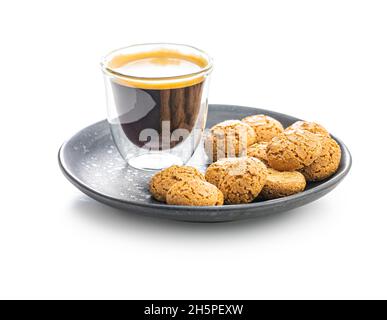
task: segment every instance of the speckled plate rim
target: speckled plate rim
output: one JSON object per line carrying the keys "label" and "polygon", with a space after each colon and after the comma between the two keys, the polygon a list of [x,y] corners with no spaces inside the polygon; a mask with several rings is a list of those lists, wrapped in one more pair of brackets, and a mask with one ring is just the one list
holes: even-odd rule
{"label": "speckled plate rim", "polygon": [[[109,201],[123,204],[145,208],[169,210],[177,211],[231,211],[240,209],[269,208],[278,204],[296,201],[307,197],[312,194],[321,192],[324,190],[332,188],[341,182],[350,171],[352,164],[352,157],[350,152],[344,143],[338,138],[332,135],[331,135],[337,142],[340,145],[345,161],[340,171],[330,178],[316,186],[297,194],[277,199],[263,201],[246,204],[238,204],[218,206],[190,206],[172,205],[153,203],[147,203],[136,201],[124,200],[108,196],[89,187],[72,174],[70,169],[66,167],[64,159],[64,151],[67,144],[72,138],[63,143],[59,150],[58,155],[59,166],[66,178],[82,191],[86,191],[87,193]],[[265,109],[259,108],[262,113],[270,113],[274,118],[276,114],[280,117],[294,117],[281,113]],[[233,107],[255,109],[252,107],[235,105],[217,104],[210,104],[209,107]],[[88,128],[106,121],[107,120],[102,120],[87,127],[74,134],[73,137],[77,136],[80,133]]]}

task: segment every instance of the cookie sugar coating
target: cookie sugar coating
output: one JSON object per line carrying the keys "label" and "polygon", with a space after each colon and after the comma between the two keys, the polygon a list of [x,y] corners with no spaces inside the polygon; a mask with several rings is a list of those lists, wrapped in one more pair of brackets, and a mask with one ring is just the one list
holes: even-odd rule
{"label": "cookie sugar coating", "polygon": [[[208,167],[212,171],[216,171],[217,175],[213,174],[212,176],[217,178],[212,179],[217,186],[222,192],[224,196],[224,201],[229,204],[248,203],[253,201],[261,191],[265,183],[267,174],[266,166],[258,159],[251,157],[242,157],[240,158],[231,158],[218,161],[212,168]],[[208,171],[205,177],[209,177]]]}
{"label": "cookie sugar coating", "polygon": [[279,171],[294,171],[310,165],[320,156],[322,149],[322,136],[311,133],[311,132],[298,129],[293,130],[288,130],[276,137],[274,137],[267,147],[267,157],[269,166]]}
{"label": "cookie sugar coating", "polygon": [[323,136],[329,137],[330,135],[328,131],[321,125],[317,123],[313,122],[303,121],[298,121],[296,122],[286,129],[286,131],[294,130],[295,129],[299,129],[303,130],[308,131],[315,134],[319,134]]}
{"label": "cookie sugar coating", "polygon": [[264,199],[274,199],[289,196],[301,192],[305,189],[306,185],[306,181],[304,176],[299,172],[295,171],[291,172],[286,171],[282,172],[269,168],[267,177],[265,185],[261,191],[260,196]]}
{"label": "cookie sugar coating", "polygon": [[322,144],[322,151],[320,156],[310,165],[304,168],[300,171],[305,177],[309,181],[320,181],[325,179],[329,177],[334,174],[337,170],[339,166],[341,159],[341,149],[335,140],[329,137],[324,137]]}
{"label": "cookie sugar coating", "polygon": [[216,125],[211,128],[204,141],[204,145],[205,151],[211,162],[212,161],[217,161],[218,159],[230,157],[236,157],[246,155],[247,147],[253,144],[256,139],[255,131],[249,125],[238,120],[227,120]]}
{"label": "cookie sugar coating", "polygon": [[256,135],[256,142],[267,142],[271,141],[271,139],[284,131],[284,129],[281,123],[275,119],[271,117],[264,115],[261,114],[249,116],[243,119],[242,118],[242,122],[246,123],[252,127],[255,131]]}
{"label": "cookie sugar coating", "polygon": [[205,175],[205,179],[210,183],[216,186],[219,186],[220,182],[220,181],[226,173],[229,168],[234,164],[237,158],[223,158],[211,164],[207,169]]}
{"label": "cookie sugar coating", "polygon": [[266,149],[267,151],[268,142],[259,142],[261,143],[256,143],[247,148],[247,155],[253,157],[254,157],[260,160],[266,164],[267,164],[267,156]]}
{"label": "cookie sugar coating", "polygon": [[170,188],[177,182],[185,180],[190,180],[194,179],[205,180],[204,175],[200,171],[193,167],[187,166],[180,166],[174,165],[159,172],[154,175],[151,180],[149,185],[149,189],[154,198],[159,201],[165,202],[167,193]]}
{"label": "cookie sugar coating", "polygon": [[215,186],[205,181],[200,180],[196,179],[197,180],[187,180],[178,182],[173,185],[169,190],[166,196],[166,200],[167,204],[174,205],[197,206],[216,206],[223,205],[223,195],[221,191]]}

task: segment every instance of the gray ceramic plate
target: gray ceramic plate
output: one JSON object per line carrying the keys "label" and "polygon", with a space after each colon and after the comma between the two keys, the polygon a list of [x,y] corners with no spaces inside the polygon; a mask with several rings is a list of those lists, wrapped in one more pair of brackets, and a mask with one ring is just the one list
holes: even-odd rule
{"label": "gray ceramic plate", "polygon": [[[131,169],[120,156],[112,141],[107,121],[102,121],[85,128],[63,144],[59,152],[59,163],[64,174],[76,187],[89,196],[103,203],[135,213],[185,221],[210,222],[231,221],[287,211],[307,204],[323,196],[336,187],[349,172],[351,165],[351,156],[345,145],[335,137],[336,141],[340,144],[342,152],[342,159],[338,172],[326,181],[309,184],[304,192],[284,198],[241,205],[227,205],[219,207],[196,207],[174,206],[163,204],[151,198],[147,186],[152,173]],[[219,122],[228,119],[240,119],[249,115],[263,113],[278,119],[285,127],[300,119],[267,110],[229,105],[210,105],[208,115],[207,128]],[[200,146],[188,164],[205,169],[203,150]]]}

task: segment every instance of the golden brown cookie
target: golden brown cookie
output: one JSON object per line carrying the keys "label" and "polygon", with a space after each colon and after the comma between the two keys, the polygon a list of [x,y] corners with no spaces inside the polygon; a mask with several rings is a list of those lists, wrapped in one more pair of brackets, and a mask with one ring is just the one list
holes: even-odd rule
{"label": "golden brown cookie", "polygon": [[246,155],[247,147],[251,145],[255,142],[255,131],[248,125],[238,120],[227,120],[216,125],[211,128],[204,141],[204,148],[211,162],[222,158],[235,157]]}
{"label": "golden brown cookie", "polygon": [[167,191],[177,182],[185,180],[193,180],[191,179],[205,180],[204,175],[200,171],[193,167],[187,166],[180,166],[174,165],[159,172],[154,175],[151,180],[149,185],[149,189],[154,198],[165,203]]}
{"label": "golden brown cookie", "polygon": [[248,147],[247,151],[247,155],[258,159],[265,163],[267,166],[267,156],[266,152],[268,144],[268,142],[259,142],[261,143],[256,143]]}
{"label": "golden brown cookie", "polygon": [[305,177],[307,181],[320,181],[325,179],[329,177],[334,174],[337,170],[339,166],[341,159],[341,149],[335,140],[329,137],[324,137],[322,144],[322,151],[320,156],[310,165],[300,170],[300,171]]}
{"label": "golden brown cookie", "polygon": [[260,196],[264,199],[274,199],[289,196],[301,192],[305,189],[306,185],[306,181],[304,176],[300,173],[296,171],[289,172],[287,171],[282,172],[269,168],[267,177],[265,185],[261,191]]}
{"label": "golden brown cookie", "polygon": [[298,121],[296,122],[286,129],[286,131],[297,129],[308,131],[315,134],[320,134],[320,135],[329,137],[330,135],[328,131],[321,125],[317,123],[313,122],[303,121]]}
{"label": "golden brown cookie", "polygon": [[271,139],[284,131],[284,129],[281,123],[275,119],[271,117],[264,115],[260,114],[256,115],[249,116],[243,119],[242,118],[242,122],[246,123],[252,127],[255,131],[256,135],[256,142],[267,142],[271,141]]}
{"label": "golden brown cookie", "polygon": [[197,206],[218,206],[223,205],[224,200],[222,192],[215,186],[205,181],[196,179],[192,180],[187,180],[178,182],[173,185],[169,190],[166,196],[166,200],[167,204],[174,205]]}
{"label": "golden brown cookie", "polygon": [[223,158],[211,164],[207,169],[205,175],[205,179],[210,183],[216,186],[219,186],[220,181],[227,171],[230,166],[234,163],[236,158]]}
{"label": "golden brown cookie", "polygon": [[313,163],[320,155],[322,150],[322,136],[306,131],[298,129],[293,130],[288,130],[276,137],[274,137],[267,147],[267,157],[269,166],[279,171],[293,171],[298,170]]}
{"label": "golden brown cookie", "polygon": [[231,204],[246,203],[252,202],[260,192],[265,184],[267,172],[266,166],[259,160],[253,157],[243,157],[239,158],[233,158],[223,159],[211,165],[206,172],[206,178],[217,186],[223,192],[225,203]]}

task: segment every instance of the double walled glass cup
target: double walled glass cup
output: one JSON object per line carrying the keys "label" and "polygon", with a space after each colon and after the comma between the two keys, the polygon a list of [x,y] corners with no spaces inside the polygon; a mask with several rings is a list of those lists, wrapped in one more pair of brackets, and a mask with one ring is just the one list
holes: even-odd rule
{"label": "double walled glass cup", "polygon": [[174,44],[142,44],[128,47],[111,52],[103,60],[101,64],[104,75],[107,99],[108,120],[114,142],[123,158],[134,168],[148,170],[159,170],[175,164],[179,165],[184,164],[190,159],[199,144],[205,127],[208,107],[208,89],[209,79],[212,69],[212,62],[209,56],[202,51],[191,46]]}

